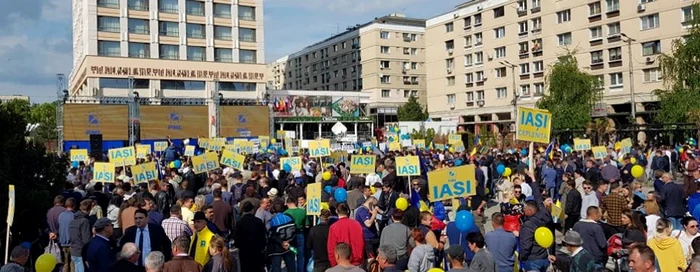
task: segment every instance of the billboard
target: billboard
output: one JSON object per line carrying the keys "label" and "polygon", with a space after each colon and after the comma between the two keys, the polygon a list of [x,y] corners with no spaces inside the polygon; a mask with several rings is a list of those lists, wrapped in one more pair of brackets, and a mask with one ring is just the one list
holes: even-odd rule
{"label": "billboard", "polygon": [[229,137],[243,137],[266,136],[270,135],[270,118],[268,106],[221,106],[220,109],[220,132],[222,136]]}
{"label": "billboard", "polygon": [[167,106],[161,105],[159,106],[140,106],[140,125],[141,139],[163,139],[169,136],[175,139],[191,137],[208,136],[209,130],[208,106]]}
{"label": "billboard", "polygon": [[359,117],[360,113],[360,98],[357,96],[282,96],[273,98],[273,108],[275,117]]}
{"label": "billboard", "polygon": [[66,104],[64,107],[64,124],[63,128],[64,138],[67,141],[90,141],[90,134],[102,134],[103,140],[128,140],[128,105],[99,105],[77,104]]}

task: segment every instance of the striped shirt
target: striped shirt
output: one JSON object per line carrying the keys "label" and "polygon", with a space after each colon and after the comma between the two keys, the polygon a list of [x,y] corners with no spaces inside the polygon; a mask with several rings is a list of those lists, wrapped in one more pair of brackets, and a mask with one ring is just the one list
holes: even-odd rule
{"label": "striped shirt", "polygon": [[188,237],[188,238],[192,235],[192,231],[187,223],[183,220],[176,217],[171,217],[162,221],[162,226],[171,242],[178,237],[183,236]]}

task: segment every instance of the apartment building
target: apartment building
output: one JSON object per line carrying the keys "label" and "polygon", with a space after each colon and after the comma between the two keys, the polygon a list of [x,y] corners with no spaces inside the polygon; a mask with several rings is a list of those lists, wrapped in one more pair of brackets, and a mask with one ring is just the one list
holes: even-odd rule
{"label": "apartment building", "polygon": [[141,98],[213,98],[219,90],[224,98],[245,99],[260,99],[265,89],[263,0],[73,0],[73,45],[74,59],[73,68],[69,81],[69,92],[71,96],[87,97],[128,96],[131,82]]}
{"label": "apartment building", "polygon": [[283,90],[285,86],[286,67],[288,56],[285,56],[267,64],[267,71],[266,75],[267,79],[267,90]]}
{"label": "apartment building", "polygon": [[369,95],[370,99],[366,110],[372,115],[376,115],[379,124],[396,121],[397,108],[408,100],[409,96],[417,96],[422,103],[426,104],[425,59],[425,20],[408,18],[403,14],[397,13],[381,17],[364,24],[348,28],[343,32],[288,55],[284,80],[284,89],[297,90],[341,91],[360,91]]}
{"label": "apartment building", "polygon": [[596,76],[603,96],[597,114],[606,115],[619,123],[626,123],[631,111],[631,99],[634,95],[638,124],[650,121],[650,113],[658,105],[652,91],[663,87],[656,57],[660,54],[671,50],[673,40],[680,38],[687,33],[688,23],[692,17],[691,1],[670,2],[654,0],[625,1],[621,0],[593,0],[585,1],[563,0],[476,0],[459,5],[452,11],[428,20],[426,24],[426,42],[428,77],[428,110],[431,117],[446,120],[457,120],[462,129],[475,131],[475,124],[491,124],[488,129],[496,131],[512,124],[516,105],[531,106],[547,91],[546,76],[550,66],[568,52],[574,52],[580,66],[585,71]]}

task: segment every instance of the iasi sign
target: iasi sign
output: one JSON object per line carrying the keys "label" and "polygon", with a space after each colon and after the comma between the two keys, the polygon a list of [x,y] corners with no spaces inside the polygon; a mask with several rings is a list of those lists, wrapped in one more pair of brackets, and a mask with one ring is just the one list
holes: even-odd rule
{"label": "iasi sign", "polygon": [[545,110],[519,107],[516,123],[516,139],[519,140],[548,144],[550,141],[552,114]]}

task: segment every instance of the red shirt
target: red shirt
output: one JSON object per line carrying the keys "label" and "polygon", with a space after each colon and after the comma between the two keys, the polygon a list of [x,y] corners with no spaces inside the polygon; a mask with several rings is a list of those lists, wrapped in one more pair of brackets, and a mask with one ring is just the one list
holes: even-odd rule
{"label": "red shirt", "polygon": [[358,266],[363,262],[364,248],[364,240],[361,225],[356,220],[352,220],[346,217],[342,217],[330,226],[327,244],[328,256],[331,266],[332,267],[337,265],[334,256],[334,251],[336,244],[343,242],[349,244],[351,249],[351,256],[350,260],[352,264]]}

